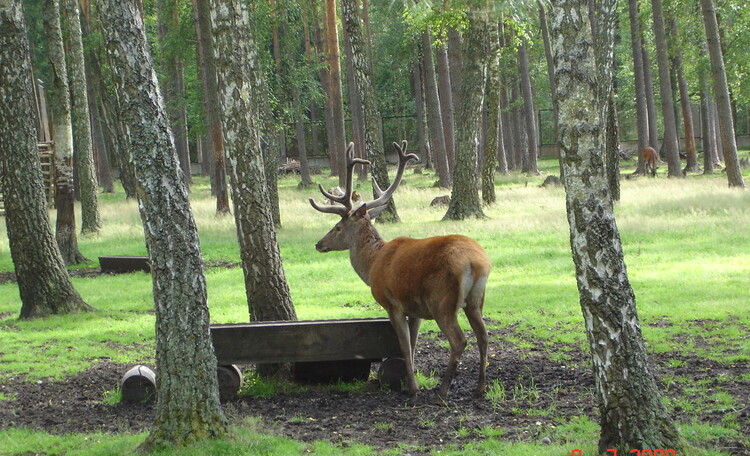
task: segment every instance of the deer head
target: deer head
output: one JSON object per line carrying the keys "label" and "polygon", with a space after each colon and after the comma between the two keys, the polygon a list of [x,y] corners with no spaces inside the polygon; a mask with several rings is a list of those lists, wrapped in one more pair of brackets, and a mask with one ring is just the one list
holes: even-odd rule
{"label": "deer head", "polygon": [[331,213],[339,215],[341,219],[316,245],[316,249],[321,252],[337,251],[350,249],[355,243],[362,226],[369,226],[371,221],[380,214],[401,182],[406,164],[411,160],[419,160],[415,154],[406,154],[407,143],[404,139],[400,144],[394,142],[393,144],[399,156],[399,163],[395,179],[385,191],[381,190],[374,178],[372,182],[377,198],[369,202],[361,202],[355,208],[352,196],[353,169],[356,164],[369,165],[370,161],[353,157],[353,143],[349,143],[346,150],[347,164],[346,187],[342,195],[336,195],[327,191],[319,184],[319,188],[322,194],[329,200],[341,205],[320,206],[310,197],[310,204],[317,210],[324,213]]}

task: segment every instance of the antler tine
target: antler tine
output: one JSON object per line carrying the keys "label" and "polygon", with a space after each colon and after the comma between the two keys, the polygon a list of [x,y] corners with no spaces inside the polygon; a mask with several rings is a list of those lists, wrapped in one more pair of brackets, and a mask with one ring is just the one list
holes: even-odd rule
{"label": "antler tine", "polygon": [[319,189],[324,196],[330,200],[341,204],[344,206],[319,206],[311,197],[309,200],[312,206],[320,212],[337,214],[344,217],[351,211],[353,205],[351,200],[353,181],[353,169],[356,164],[370,165],[369,161],[363,159],[355,158],[353,153],[354,143],[350,142],[347,147],[345,154],[347,158],[347,164],[346,187],[345,191],[343,195],[335,195],[327,191],[319,183]]}
{"label": "antler tine", "polygon": [[399,163],[395,179],[391,185],[383,192],[373,177],[373,187],[378,198],[367,204],[368,209],[370,209],[381,206],[387,203],[387,202],[401,182],[406,164],[412,160],[419,160],[418,156],[414,153],[406,154],[408,144],[406,140],[403,140],[401,144],[394,142],[393,144],[399,156]]}

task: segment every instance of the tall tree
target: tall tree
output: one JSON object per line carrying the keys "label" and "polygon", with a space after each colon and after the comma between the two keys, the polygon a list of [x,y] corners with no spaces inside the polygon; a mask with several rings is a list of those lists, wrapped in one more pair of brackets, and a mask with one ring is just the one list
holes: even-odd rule
{"label": "tall tree", "polygon": [[341,76],[340,55],[338,36],[338,26],[336,4],[336,0],[325,0],[324,25],[324,46],[328,71],[328,82],[327,93],[331,104],[333,143],[329,137],[329,149],[331,168],[331,175],[339,176],[339,187],[345,187],[346,162],[344,155],[346,144]]}
{"label": "tall tree", "polygon": [[659,142],[657,123],[657,110],[655,100],[651,65],[651,61],[648,50],[644,45],[642,35],[640,39],[643,56],[643,72],[645,88],[645,94],[648,117],[648,145],[656,150],[659,150]]}
{"label": "tall tree", "polygon": [[482,199],[485,204],[492,204],[496,201],[495,188],[495,174],[498,163],[498,151],[502,145],[502,137],[500,133],[499,98],[500,84],[500,50],[498,21],[493,19],[488,24],[487,44],[488,54],[488,66],[486,86],[487,124],[488,126],[484,159],[482,167]]}
{"label": "tall tree", "polygon": [[673,66],[680,96],[680,105],[682,113],[685,140],[686,162],[686,166],[683,172],[698,172],[699,168],[697,160],[697,150],[696,150],[693,118],[687,81],[684,72],[684,68],[682,49],[683,41],[680,36],[680,32],[675,15],[671,14],[669,20],[669,33],[670,41],[673,57]]}
{"label": "tall tree", "polygon": [[523,108],[526,120],[525,125],[528,142],[527,159],[523,171],[531,175],[539,175],[537,156],[538,154],[538,137],[537,124],[535,120],[535,110],[533,100],[533,95],[526,38],[522,35],[519,42],[518,50],[519,72],[521,84],[521,89],[523,101]]}
{"label": "tall tree", "polygon": [[456,165],[453,175],[453,187],[450,205],[442,220],[460,220],[470,217],[484,217],[478,192],[478,180],[476,171],[477,157],[477,139],[485,80],[484,73],[487,55],[485,38],[487,31],[487,14],[474,11],[469,16],[469,24],[463,36],[464,45],[462,50],[464,66],[461,70],[461,87],[458,99],[456,125]]}
{"label": "tall tree", "polygon": [[436,63],[435,68],[438,84],[438,94],[440,98],[440,111],[442,118],[444,140],[449,174],[455,166],[455,108],[453,100],[450,74],[450,69],[448,53],[447,36],[443,36],[435,46]]}
{"label": "tall tree", "polygon": [[92,144],[92,134],[84,56],[79,6],[79,0],[64,0],[63,7],[67,35],[68,63],[72,104],[72,117],[74,156],[77,166],[77,174],[80,191],[81,205],[81,232],[85,234],[98,233],[101,227],[101,222],[98,199],[98,186]]}
{"label": "tall tree", "polygon": [[[352,50],[352,65],[354,72],[354,81],[362,102],[362,110],[365,129],[364,135],[367,158],[371,164],[371,172],[375,183],[374,188],[376,199],[379,195],[378,188],[383,189],[387,188],[390,184],[386,166],[383,144],[382,122],[375,95],[372,71],[367,59],[365,42],[355,0],[342,0],[342,21],[351,42]],[[383,212],[379,215],[378,220],[388,222],[398,222],[399,218],[393,198],[390,198]]]}
{"label": "tall tree", "polygon": [[[606,109],[610,102],[598,85],[611,83],[602,80],[604,75],[597,67],[592,44],[592,32],[588,17],[586,0],[552,0],[552,28],[555,68],[560,118],[562,159],[571,245],[582,311],[585,319],[595,381],[595,392],[599,406],[601,425],[599,454],[614,448],[624,453],[633,449],[658,448],[683,449],[683,443],[662,402],[656,382],[650,370],[636,310],[634,294],[628,280],[621,243],[613,212],[613,204],[604,165]],[[605,8],[616,5],[616,1],[606,2]]]}
{"label": "tall tree", "polygon": [[183,173],[183,177],[188,184],[192,182],[190,154],[188,142],[187,121],[187,115],[185,101],[184,63],[180,46],[183,41],[179,38],[180,22],[179,24],[180,10],[180,0],[157,0],[157,9],[159,44],[162,57],[162,65],[165,76],[162,81],[163,92],[169,116],[170,123],[179,160],[179,164]]}
{"label": "tall tree", "polygon": [[448,188],[452,185],[446,149],[445,138],[443,131],[443,120],[437,84],[430,34],[428,28],[421,32],[421,49],[425,104],[431,156],[438,179],[436,185],[442,188]]}
{"label": "tall tree", "polygon": [[[553,62],[551,44],[549,36],[549,28],[547,24],[547,12],[544,5],[541,0],[537,0],[537,4],[539,11],[539,15],[540,25],[545,52],[545,58],[547,66],[547,72],[550,84],[550,90],[552,102],[552,110],[554,130],[554,142],[557,148],[559,134],[559,119],[557,105],[555,99],[556,89],[554,79],[554,66]],[[559,156],[559,147],[557,153]],[[563,170],[561,166],[559,170]]]}
{"label": "tall tree", "polygon": [[662,0],[651,0],[658,69],[664,132],[664,145],[668,168],[668,176],[673,177],[684,177],[680,164],[679,147],[676,128],[675,107],[673,94],[670,79],[670,68]]}
{"label": "tall tree", "polygon": [[628,0],[629,19],[633,64],[635,96],[637,141],[637,158],[638,162],[636,172],[638,174],[645,174],[645,163],[642,156],[642,151],[649,145],[648,116],[646,94],[643,56],[641,32],[638,0]]}
{"label": "tall tree", "polygon": [[729,186],[743,188],[745,187],[737,152],[734,124],[724,61],[722,53],[716,12],[713,0],[701,0],[701,6],[703,19],[708,45],[714,89],[714,94],[718,110],[720,134],[728,181]]}
{"label": "tall tree", "polygon": [[[151,432],[142,445],[145,452],[163,446],[182,445],[204,439],[219,438],[227,432],[227,421],[220,406],[215,357],[209,331],[209,317],[203,259],[196,226],[190,208],[187,191],[170,131],[166,112],[160,92],[138,2],[122,2],[118,0],[101,0],[99,6],[107,49],[114,68],[114,81],[121,98],[122,121],[128,126],[129,158],[136,180],[136,191],[150,258],[156,316],[156,362],[158,371],[156,417]],[[189,359],[189,369],[184,365]]]}
{"label": "tall tree", "polygon": [[49,223],[46,195],[43,187],[41,166],[37,155],[36,134],[33,123],[28,121],[34,117],[31,64],[22,4],[22,0],[2,0],[0,4],[0,68],[0,105],[0,161],[0,188],[4,197],[6,226],[11,256],[14,264],[22,306],[19,318],[28,319],[49,315],[93,310],[81,297],[71,283]]}
{"label": "tall tree", "polygon": [[216,214],[226,214],[230,212],[223,143],[224,141],[220,118],[214,51],[214,45],[210,25],[210,9],[209,0],[192,0],[194,12],[197,42],[198,57],[201,63],[200,68],[200,74],[203,91],[204,108],[208,133],[211,139],[213,170],[211,177],[212,187],[215,191],[216,201]]}
{"label": "tall tree", "polygon": [[244,2],[237,0],[211,0],[211,17],[214,40],[225,147],[226,159],[230,179],[235,218],[245,281],[245,285],[250,317],[252,321],[297,320],[284,272],[272,216],[259,135],[260,128],[258,124],[259,108],[253,94],[263,88],[258,87],[259,59],[257,46],[251,34],[248,13]]}
{"label": "tall tree", "polygon": [[59,0],[45,0],[43,11],[44,34],[50,66],[49,105],[52,113],[56,176],[56,190],[55,205],[57,210],[56,231],[56,239],[65,264],[74,265],[87,261],[78,248],[75,218],[73,170],[72,162],[73,152],[73,140],[70,95],[61,27]]}

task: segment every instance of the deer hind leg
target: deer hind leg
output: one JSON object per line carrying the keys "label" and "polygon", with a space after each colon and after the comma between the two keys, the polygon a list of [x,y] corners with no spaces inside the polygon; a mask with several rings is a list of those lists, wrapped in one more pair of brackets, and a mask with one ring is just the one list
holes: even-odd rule
{"label": "deer hind leg", "polygon": [[409,330],[412,322],[407,322],[407,318],[403,313],[390,311],[389,318],[398,338],[400,349],[406,365],[406,386],[408,393],[412,396],[416,395],[418,389],[414,372],[413,351],[411,344],[411,339]]}
{"label": "deer hind leg", "polygon": [[419,330],[421,325],[422,319],[410,316],[408,319],[408,323],[411,349],[412,353],[412,362],[414,362],[416,358],[416,346],[418,338]]}
{"label": "deer hind leg", "polygon": [[457,369],[458,362],[465,349],[467,342],[466,338],[457,321],[457,317],[456,312],[448,312],[448,315],[436,316],[436,322],[442,332],[448,339],[450,346],[450,358],[437,395],[444,400],[447,398],[449,388],[453,378]]}
{"label": "deer hind leg", "polygon": [[479,375],[475,392],[475,397],[480,397],[484,396],[486,389],[486,376],[487,358],[488,336],[485,324],[482,317],[482,310],[481,306],[474,306],[468,305],[465,310],[465,314],[469,322],[476,337],[479,351]]}

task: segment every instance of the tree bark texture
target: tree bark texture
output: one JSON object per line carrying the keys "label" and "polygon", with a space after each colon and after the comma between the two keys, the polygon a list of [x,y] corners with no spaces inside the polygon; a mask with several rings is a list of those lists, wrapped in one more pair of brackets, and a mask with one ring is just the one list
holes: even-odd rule
{"label": "tree bark texture", "polygon": [[431,168],[432,164],[432,160],[429,153],[427,142],[427,138],[425,118],[425,102],[422,66],[419,57],[416,57],[412,64],[412,72],[411,76],[412,84],[412,88],[415,104],[416,125],[418,141],[418,155],[424,164],[425,168]]}
{"label": "tree bark texture", "polygon": [[586,0],[553,0],[551,28],[555,54],[555,75],[560,114],[561,146],[571,246],[580,298],[592,359],[595,383],[595,392],[599,406],[601,425],[599,454],[613,448],[625,453],[635,449],[671,448],[681,452],[682,442],[672,421],[665,411],[655,380],[650,370],[636,310],[634,293],[629,283],[620,239],[613,212],[613,205],[605,169],[605,150],[606,144],[603,111],[608,102],[599,86],[602,75],[595,62],[590,24],[588,20]]}
{"label": "tree bark texture", "polygon": [[68,51],[68,72],[71,88],[74,155],[77,166],[77,174],[80,191],[81,207],[81,234],[91,234],[99,232],[101,228],[101,222],[98,198],[98,187],[92,142],[92,134],[88,95],[80,13],[77,0],[63,0],[63,8],[67,35]]}
{"label": "tree bark texture", "polygon": [[485,35],[487,31],[487,20],[478,14],[469,17],[469,25],[464,35],[463,60],[464,64],[461,73],[461,87],[458,99],[456,125],[456,166],[453,173],[453,188],[450,205],[442,220],[462,220],[469,217],[484,217],[478,192],[478,180],[476,171],[477,155],[477,135],[484,92],[486,61],[487,53]]}
{"label": "tree bark texture", "polygon": [[440,101],[437,84],[430,34],[428,28],[421,33],[422,68],[424,79],[425,104],[431,155],[434,167],[438,178],[436,185],[442,188],[451,188],[451,177],[448,164],[443,126]]}
{"label": "tree bark texture", "polygon": [[73,152],[73,138],[69,87],[61,29],[59,0],[45,0],[43,15],[44,33],[49,56],[51,84],[48,84],[49,105],[53,120],[53,133],[56,171],[57,175],[55,205],[57,209],[56,238],[63,259],[67,265],[74,265],[87,261],[78,248],[75,218],[72,156]]}
{"label": "tree bark texture", "polygon": [[526,120],[525,125],[528,141],[528,148],[527,155],[528,157],[527,166],[522,170],[531,175],[540,175],[537,164],[538,146],[538,137],[537,124],[535,120],[535,110],[533,102],[533,97],[532,86],[529,68],[528,52],[525,38],[521,36],[518,50],[519,68],[519,73],[521,81],[521,89],[523,101],[523,107]]}
{"label": "tree bark texture", "polygon": [[[356,157],[363,158],[367,158],[365,143],[365,131],[363,107],[360,93],[357,89],[353,64],[353,60],[351,39],[344,26],[342,30],[345,52],[345,62],[347,86],[349,99],[349,109],[351,116],[351,120],[352,140],[355,145],[354,152]],[[357,166],[359,180],[363,181],[367,179],[367,169],[363,166]],[[373,64],[368,60],[368,65]]]}
{"label": "tree bark texture", "polygon": [[47,204],[36,143],[37,133],[33,124],[27,120],[33,119],[33,87],[30,57],[22,4],[22,0],[7,0],[0,3],[0,101],[0,169],[2,169],[0,185],[4,198],[7,232],[11,256],[13,261],[22,305],[19,318],[28,319],[50,315],[93,310],[81,297],[71,283],[49,223]]}
{"label": "tree bark texture", "polygon": [[676,18],[673,13],[669,19],[670,39],[671,49],[673,49],[673,67],[677,82],[680,95],[680,104],[684,130],[686,158],[686,166],[683,172],[698,172],[699,170],[695,140],[694,125],[688,87],[683,68],[683,57],[681,47],[684,44],[681,38]]}
{"label": "tree bark texture", "polygon": [[496,201],[495,186],[495,174],[498,163],[498,151],[502,142],[502,137],[500,133],[499,98],[500,84],[500,54],[498,21],[494,20],[489,22],[487,39],[488,59],[488,65],[486,88],[487,121],[488,127],[482,171],[482,199],[485,204],[491,204]]}
{"label": "tree bark texture", "polygon": [[[354,72],[354,81],[362,103],[362,110],[365,129],[364,135],[367,158],[370,162],[372,176],[381,189],[386,189],[390,183],[387,171],[383,144],[382,121],[375,96],[373,76],[367,60],[366,48],[355,0],[342,0],[342,21],[351,42],[352,50],[352,65]],[[400,222],[393,197],[388,202],[384,211],[378,216],[378,220],[386,222]]]}
{"label": "tree bark texture", "polygon": [[212,0],[212,28],[215,41],[215,55],[218,73],[218,87],[223,115],[222,121],[225,140],[225,150],[244,276],[250,317],[252,321],[297,320],[284,272],[275,230],[261,149],[258,120],[259,112],[253,93],[262,89],[257,84],[260,70],[257,47],[250,32],[249,19],[244,2],[237,0]]}
{"label": "tree bark texture", "polygon": [[679,147],[676,128],[676,121],[674,109],[674,99],[670,79],[670,69],[662,1],[663,0],[651,0],[652,6],[654,35],[656,47],[662,110],[664,129],[664,145],[669,177],[683,177],[679,155]]}
{"label": "tree bark texture", "polygon": [[196,19],[195,23],[197,39],[197,46],[199,57],[201,63],[200,74],[203,92],[204,109],[208,134],[211,139],[212,148],[211,152],[213,165],[211,177],[212,187],[215,191],[217,214],[230,214],[229,198],[224,157],[223,134],[220,118],[220,111],[216,78],[216,66],[215,62],[213,38],[211,32],[209,0],[192,0]]}
{"label": "tree bark texture", "polygon": [[655,100],[652,74],[651,67],[651,60],[647,49],[643,44],[643,37],[640,38],[643,57],[643,70],[645,89],[645,94],[648,117],[648,133],[649,143],[648,145],[658,151],[659,149],[659,141],[657,121],[657,110]]}
{"label": "tree bark texture", "polygon": [[450,69],[447,43],[440,43],[435,46],[436,63],[435,69],[438,85],[438,93],[440,101],[440,111],[442,118],[443,131],[448,168],[448,174],[451,174],[455,166],[455,108],[453,100],[450,74]]}
{"label": "tree bark texture", "polygon": [[209,331],[209,313],[203,260],[197,230],[190,207],[187,190],[169,127],[164,101],[161,95],[140,12],[136,2],[121,2],[117,0],[101,0],[100,5],[101,20],[109,58],[114,69],[114,82],[121,97],[122,120],[129,130],[129,162],[134,172],[138,202],[149,252],[156,314],[156,361],[158,372],[156,418],[150,434],[142,445],[146,452],[161,446],[182,445],[205,439],[219,438],[227,432],[227,421],[220,406],[215,357]]}
{"label": "tree bark texture", "polygon": [[[549,36],[549,28],[547,22],[547,12],[541,0],[537,0],[539,12],[540,25],[545,52],[545,58],[548,76],[550,83],[550,90],[552,102],[552,109],[554,128],[554,142],[557,147],[559,135],[559,118],[556,99],[555,99],[556,89],[554,79],[554,66],[553,62],[551,44]],[[558,148],[557,153],[559,158],[559,150]],[[562,172],[562,167],[559,168]]]}
{"label": "tree bark texture", "polygon": [[714,87],[714,94],[718,112],[720,135],[729,187],[745,187],[737,152],[734,124],[724,61],[723,57],[715,8],[713,0],[701,0],[701,7],[711,63],[711,68]]}
{"label": "tree bark texture", "polygon": [[642,152],[649,144],[648,114],[647,107],[645,84],[644,66],[638,0],[628,0],[630,32],[633,63],[635,94],[635,99],[637,130],[637,166],[635,174],[646,175],[645,162],[642,156]]}
{"label": "tree bark texture", "polygon": [[344,156],[346,145],[341,74],[336,3],[336,0],[325,0],[324,38],[326,58],[328,69],[328,95],[331,103],[333,127],[333,142],[331,143],[329,137],[329,153],[331,165],[331,175],[339,176],[339,186],[344,188],[346,175],[346,160]]}

